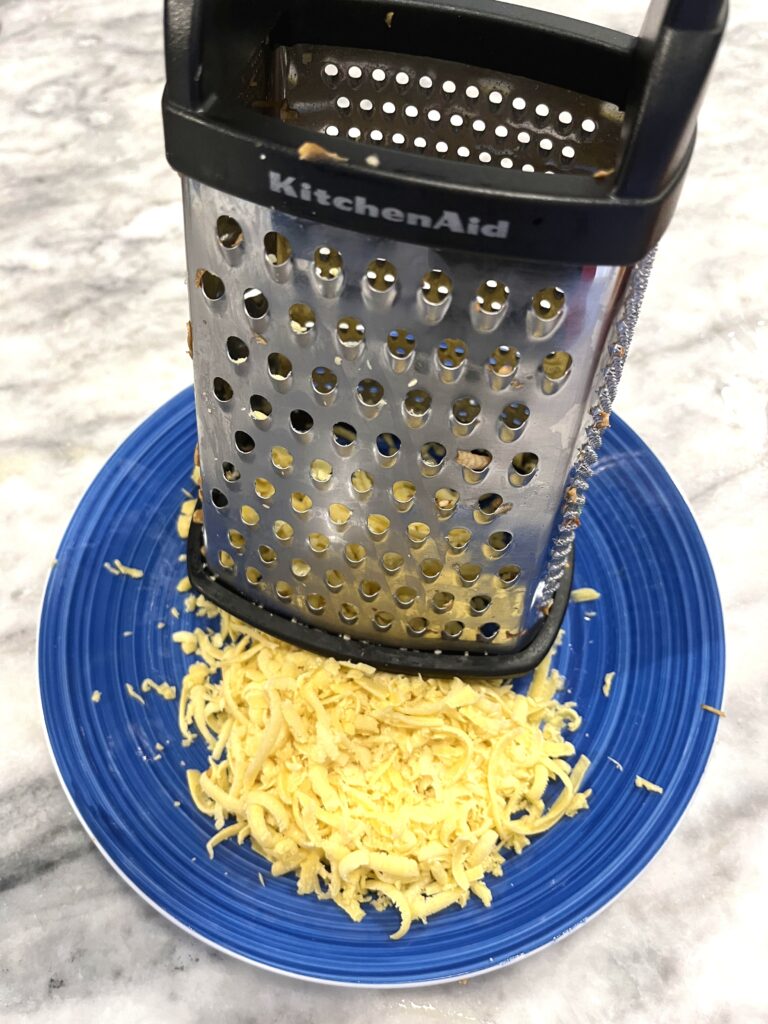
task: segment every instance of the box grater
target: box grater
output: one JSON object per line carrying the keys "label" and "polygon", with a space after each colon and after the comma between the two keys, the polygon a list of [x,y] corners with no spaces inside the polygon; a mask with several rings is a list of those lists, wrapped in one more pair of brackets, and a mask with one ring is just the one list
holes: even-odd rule
{"label": "box grater", "polygon": [[169,0],[166,6],[167,78],[164,112],[168,158],[182,176],[204,529],[190,533],[189,566],[193,583],[223,607],[267,631],[315,650],[396,670],[509,676],[532,668],[553,642],[568,600],[574,537],[646,286],[654,246],[670,219],[691,153],[698,102],[725,23],[724,2],[653,2],[638,39],[568,19],[492,2],[469,3],[281,0],[272,3]]}

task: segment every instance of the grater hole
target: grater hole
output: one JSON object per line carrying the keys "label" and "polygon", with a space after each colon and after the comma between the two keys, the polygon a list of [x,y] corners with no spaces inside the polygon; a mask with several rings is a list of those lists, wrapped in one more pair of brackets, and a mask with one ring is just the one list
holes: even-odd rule
{"label": "grater hole", "polygon": [[410,119],[415,119],[419,114],[419,108],[412,104],[405,105],[404,112],[404,116]]}
{"label": "grater hole", "polygon": [[535,112],[538,117],[542,118],[546,118],[549,114],[549,107],[544,103],[539,103],[535,108]]}
{"label": "grater hole", "polygon": [[366,470],[358,469],[353,472],[351,476],[351,484],[354,491],[359,495],[367,495],[372,491],[374,484],[373,477]]}
{"label": "grater hole", "polygon": [[331,465],[327,460],[321,459],[314,459],[310,465],[310,475],[315,484],[322,485],[329,483],[333,475],[333,469]]}
{"label": "grater hole", "polygon": [[316,321],[314,312],[309,305],[302,303],[297,303],[290,306],[289,311],[289,322],[291,330],[294,334],[301,335],[306,334],[314,328]]}
{"label": "grater hole", "polygon": [[202,291],[206,299],[210,302],[214,302],[219,300],[225,295],[225,287],[223,281],[216,275],[206,270],[198,270],[196,277],[196,284]]}
{"label": "grater hole", "polygon": [[500,414],[498,424],[498,433],[501,440],[507,442],[515,441],[522,433],[530,417],[530,409],[522,403],[509,403]]}
{"label": "grater hole", "polygon": [[437,109],[434,108],[427,111],[427,120],[432,124],[436,124],[440,122],[442,117],[441,112]]}
{"label": "grater hole", "polygon": [[399,71],[395,76],[395,81],[397,85],[404,88],[409,85],[410,81],[410,77],[405,71]]}
{"label": "grater hole", "polygon": [[443,635],[445,639],[454,641],[460,639],[464,629],[464,624],[460,621],[454,620],[447,623],[446,624],[443,629]]}
{"label": "grater hole", "polygon": [[452,127],[457,129],[462,127],[464,123],[464,119],[462,115],[458,113],[454,113],[449,117],[449,122]]}
{"label": "grater hole", "polygon": [[226,249],[233,249],[241,245],[243,241],[243,231],[238,221],[231,217],[226,215],[222,215],[217,218],[216,227],[216,232],[219,243]]}
{"label": "grater hole", "polygon": [[490,606],[492,599],[491,597],[484,595],[474,595],[469,602],[470,610],[473,615],[481,615],[485,613]]}
{"label": "grater hole", "polygon": [[292,255],[292,248],[286,237],[276,231],[270,231],[264,237],[264,252],[267,262],[272,266],[276,268],[281,268],[286,266],[290,262]]}
{"label": "grater hole", "polygon": [[211,500],[214,506],[218,509],[223,509],[227,507],[229,503],[227,496],[218,488],[213,488],[210,493],[211,495]]}
{"label": "grater hole", "polygon": [[391,489],[393,498],[399,510],[402,512],[408,511],[412,506],[416,495],[416,485],[410,481],[404,480],[395,482]]}
{"label": "grater hole", "polygon": [[404,608],[410,608],[414,603],[418,594],[412,587],[404,586],[400,586],[394,592],[394,598],[399,607]]}
{"label": "grater hole", "polygon": [[376,409],[382,406],[384,399],[384,388],[379,382],[371,377],[367,377],[359,381],[355,390],[357,395],[357,401],[368,409]]}
{"label": "grater hole", "polygon": [[494,133],[497,138],[502,140],[507,138],[509,133],[508,128],[504,125],[499,125],[494,128]]}
{"label": "grater hole", "polygon": [[384,432],[377,435],[375,444],[377,457],[382,464],[386,467],[393,465],[397,458],[401,449],[402,443],[400,438],[392,432]]}
{"label": "grater hole", "polygon": [[420,88],[427,90],[431,89],[433,85],[433,79],[428,75],[422,75],[418,81]]}
{"label": "grater hole", "polygon": [[391,522],[389,518],[382,514],[372,514],[367,517],[367,528],[371,535],[377,540],[383,539],[387,534],[390,528]]}
{"label": "grater hole", "polygon": [[306,513],[312,508],[313,504],[312,499],[305,492],[296,491],[291,494],[290,503],[294,512],[301,515]]}
{"label": "grater hole", "polygon": [[476,426],[481,410],[480,404],[477,399],[471,396],[464,396],[453,402],[451,416],[453,432],[459,435],[467,434]]}
{"label": "grater hole", "polygon": [[387,348],[391,364],[395,372],[402,372],[410,365],[415,349],[415,338],[413,334],[402,329],[396,329],[389,332],[387,340]]}
{"label": "grater hole", "polygon": [[512,564],[503,567],[498,571],[497,576],[503,587],[508,587],[514,584],[520,576],[520,567],[516,565]]}
{"label": "grater hole", "polygon": [[493,387],[505,386],[515,373],[518,367],[520,355],[518,351],[507,345],[501,345],[496,348],[490,356],[486,365],[491,379],[491,383]]}
{"label": "grater hole", "polygon": [[294,529],[289,523],[283,520],[276,520],[273,525],[273,532],[276,538],[282,542],[291,542],[294,536]]}
{"label": "grater hole", "polygon": [[465,91],[465,95],[468,99],[473,100],[478,99],[480,95],[480,91],[477,86],[471,84],[466,87]]}
{"label": "grater hole", "polygon": [[343,269],[343,261],[341,253],[336,249],[326,246],[321,246],[314,251],[313,269],[315,276],[322,281],[333,281],[337,279],[341,276]]}
{"label": "grater hole", "polygon": [[471,539],[471,530],[463,528],[454,528],[447,532],[447,542],[452,551],[459,552],[465,549],[468,545]]}
{"label": "grater hole", "polygon": [[482,624],[478,630],[478,640],[489,642],[494,640],[500,631],[500,624],[493,622],[489,622]]}
{"label": "grater hole", "polygon": [[245,571],[245,576],[248,583],[253,586],[257,586],[263,579],[261,572],[252,566],[248,566]]}
{"label": "grater hole", "polygon": [[365,601],[373,601],[379,594],[381,590],[381,585],[375,580],[366,579],[362,581],[359,590],[360,594]]}
{"label": "grater hole", "polygon": [[249,353],[248,347],[244,341],[236,336],[230,336],[227,340],[226,345],[227,357],[235,364],[242,364],[248,359]]}
{"label": "grater hole", "polygon": [[350,79],[354,81],[359,81],[362,77],[363,73],[361,68],[356,65],[351,65],[348,69],[347,73]]}
{"label": "grater hole", "polygon": [[336,101],[336,105],[337,109],[343,113],[348,112],[351,108],[351,100],[346,96],[339,96]]}
{"label": "grater hole", "polygon": [[490,153],[486,151],[479,152],[478,158],[480,162],[484,164],[488,164],[492,161],[492,157]]}
{"label": "grater hole", "polygon": [[382,557],[381,562],[385,572],[390,575],[395,575],[402,567],[404,563],[404,559],[402,555],[396,552],[387,552]]}
{"label": "grater hole", "polygon": [[305,560],[296,558],[291,560],[291,571],[294,576],[299,579],[304,579],[310,574],[310,566]]}
{"label": "grater hole", "polygon": [[458,567],[457,572],[462,585],[467,587],[472,586],[477,582],[481,574],[481,566],[475,563],[467,563]]}
{"label": "grater hole", "polygon": [[243,454],[250,454],[255,448],[255,441],[247,432],[238,430],[234,434],[235,444],[238,451]]}
{"label": "grater hole", "polygon": [[318,615],[324,612],[326,604],[325,598],[321,595],[317,594],[309,594],[306,599],[306,604],[309,611]]}
{"label": "grater hole", "polygon": [[514,486],[524,486],[529,483],[537,471],[539,459],[537,454],[530,452],[521,452],[514,456],[509,472],[508,478],[510,483]]}
{"label": "grater hole", "polygon": [[446,591],[437,591],[432,598],[432,606],[436,613],[443,614],[449,611],[453,607],[454,601],[454,595]]}
{"label": "grater hole", "polygon": [[455,510],[459,500],[459,494],[456,490],[449,488],[440,488],[435,492],[434,501],[439,518],[446,518],[452,515]]}
{"label": "grater hole", "polygon": [[268,425],[271,419],[272,411],[272,405],[266,397],[259,395],[252,395],[250,398],[250,415],[253,420],[262,425]]}
{"label": "grater hole", "polygon": [[273,467],[282,474],[286,474],[292,470],[294,462],[293,455],[283,446],[274,446],[271,450],[270,457]]}
{"label": "grater hole", "polygon": [[391,101],[387,101],[383,103],[382,108],[383,113],[389,116],[394,115],[397,109],[395,104]]}
{"label": "grater hole", "polygon": [[446,446],[438,441],[428,441],[419,448],[419,460],[423,476],[433,476],[440,471],[445,464],[445,457],[447,454]]}
{"label": "grater hole", "polygon": [[339,68],[334,63],[328,63],[324,66],[323,71],[324,75],[332,82],[335,82],[339,75]]}
{"label": "grater hole", "polygon": [[263,564],[270,565],[277,561],[277,555],[274,549],[264,543],[258,546],[258,554]]}
{"label": "grater hole", "polygon": [[293,366],[290,360],[285,356],[279,353],[274,352],[269,355],[267,362],[268,364],[268,372],[271,379],[277,383],[287,382],[291,378]]}
{"label": "grater hole", "polygon": [[357,607],[353,604],[345,602],[341,606],[339,612],[339,617],[342,622],[348,625],[356,624],[359,614]]}
{"label": "grater hole", "polygon": [[344,552],[345,558],[352,567],[356,568],[363,564],[366,558],[367,552],[363,545],[356,543],[350,543],[345,546]]}
{"label": "grater hole", "polygon": [[332,125],[327,125],[324,129],[324,133],[332,137],[337,137],[339,134],[339,129],[336,125],[330,124]]}
{"label": "grater hole", "polygon": [[232,399],[233,395],[233,390],[230,384],[224,378],[216,376],[213,381],[213,389],[216,399],[221,402],[226,402]]}
{"label": "grater hole", "polygon": [[420,545],[424,543],[430,535],[430,528],[426,523],[420,522],[413,522],[408,525],[406,533],[409,539],[414,545]]}
{"label": "grater hole", "polygon": [[317,554],[321,554],[328,550],[330,546],[330,539],[324,534],[317,532],[311,532],[308,537],[308,544],[313,553]]}
{"label": "grater hole", "polygon": [[495,531],[489,536],[487,545],[486,554],[491,558],[497,558],[507,550],[512,542],[513,538],[511,533],[507,531]]}
{"label": "grater hole", "polygon": [[412,388],[406,394],[403,403],[403,407],[408,425],[415,428],[421,427],[427,420],[430,410],[432,402],[432,398],[429,392],[423,388]]}
{"label": "grater hole", "polygon": [[527,164],[523,164],[521,170],[524,172],[534,172],[535,170],[534,166],[529,163],[525,163]]}
{"label": "grater hole", "polygon": [[514,164],[511,158],[507,157],[502,157],[500,161],[500,167],[507,169],[513,169]]}
{"label": "grater hole", "polygon": [[512,506],[509,502],[505,503],[501,495],[497,493],[489,492],[480,497],[477,504],[477,517],[480,522],[489,522],[494,518],[510,510]]}
{"label": "grater hole", "polygon": [[541,290],[534,295],[532,299],[532,309],[536,316],[542,320],[549,321],[556,319],[558,315],[562,313],[565,302],[565,294],[559,287],[549,287]]}
{"label": "grater hole", "polygon": [[223,462],[222,469],[225,480],[229,482],[235,482],[239,480],[241,475],[233,463],[229,462]]}
{"label": "grater hole", "polygon": [[278,581],[275,585],[275,591],[276,595],[281,601],[286,602],[291,601],[294,595],[294,590],[292,586],[285,581]]}
{"label": "grater hole", "polygon": [[344,586],[344,578],[338,570],[333,569],[327,571],[325,574],[325,584],[332,593],[338,593]]}
{"label": "grater hole", "polygon": [[440,379],[445,383],[450,383],[457,380],[463,369],[467,359],[467,346],[463,340],[455,338],[447,338],[440,342],[437,348],[436,355],[440,373]]}
{"label": "grater hole", "polygon": [[375,628],[383,632],[389,630],[394,622],[394,618],[390,613],[379,611],[374,614],[372,618],[372,622]]}
{"label": "grater hole", "polygon": [[333,441],[341,450],[347,450],[356,444],[357,438],[357,431],[353,426],[345,422],[336,422],[332,428],[332,435]]}
{"label": "grater hole", "polygon": [[314,423],[313,417],[306,411],[300,409],[296,409],[291,411],[289,419],[291,430],[296,434],[300,436],[306,435],[312,430]]}
{"label": "grater hole", "polygon": [[259,513],[250,505],[245,504],[241,506],[240,515],[244,525],[251,527],[258,525],[260,518]]}
{"label": "grater hole", "polygon": [[241,532],[235,529],[230,529],[228,532],[228,540],[231,546],[237,550],[242,550],[246,544],[245,538]]}
{"label": "grater hole", "polygon": [[443,140],[438,140],[435,144],[435,151],[441,154],[445,154],[449,151],[449,147],[447,143]]}
{"label": "grater hole", "polygon": [[367,98],[361,99],[359,104],[360,110],[367,114],[371,114],[374,108],[374,102]]}
{"label": "grater hole", "polygon": [[556,351],[548,354],[543,360],[541,366],[541,370],[546,380],[552,382],[563,382],[569,374],[572,366],[572,357],[567,353],[563,351]]}
{"label": "grater hole", "polygon": [[397,271],[393,264],[388,260],[378,257],[370,262],[365,273],[365,280],[368,286],[375,291],[381,293],[389,291],[396,284],[397,276]]}
{"label": "grater hole", "polygon": [[492,90],[488,96],[489,103],[495,106],[499,106],[503,101],[503,94],[498,90]]}
{"label": "grater hole", "polygon": [[480,482],[487,474],[493,459],[492,453],[486,449],[476,448],[471,450],[459,450],[456,455],[456,460],[462,468],[462,472],[465,482],[472,484]]}
{"label": "grater hole", "polygon": [[423,577],[429,582],[433,581],[439,577],[443,568],[442,564],[438,559],[432,558],[427,558],[421,563],[420,568]]}
{"label": "grater hole", "polygon": [[408,632],[415,637],[420,637],[424,635],[428,628],[428,622],[423,616],[414,616],[409,619],[407,623]]}
{"label": "grater hole", "polygon": [[338,321],[336,333],[337,339],[340,345],[345,349],[356,352],[360,349],[365,339],[365,326],[358,318],[350,317],[345,317]]}
{"label": "grater hole", "polygon": [[480,118],[476,118],[472,123],[472,128],[474,132],[479,133],[483,133],[486,129],[487,126],[485,121]]}
{"label": "grater hole", "polygon": [[596,131],[597,125],[593,119],[589,118],[585,118],[581,123],[581,127],[584,132],[588,134],[592,134]]}
{"label": "grater hole", "polygon": [[343,526],[348,523],[352,515],[351,510],[345,505],[341,503],[332,503],[329,507],[329,517],[332,523],[337,526]]}
{"label": "grater hole", "polygon": [[575,156],[576,152],[573,146],[567,145],[562,148],[561,153],[562,158],[564,161],[568,161],[572,160]]}
{"label": "grater hole", "polygon": [[512,102],[512,106],[514,110],[520,112],[526,109],[526,100],[522,97],[518,96],[513,98]]}
{"label": "grater hole", "polygon": [[476,304],[482,312],[489,314],[498,314],[503,311],[508,301],[509,290],[506,285],[493,279],[488,279],[479,286],[476,297]]}
{"label": "grater hole", "polygon": [[448,301],[453,290],[453,283],[444,270],[429,270],[421,280],[421,293],[427,301],[436,304]]}
{"label": "grater hole", "polygon": [[558,115],[558,122],[562,125],[568,127],[573,121],[573,116],[570,111],[566,110],[562,110]]}
{"label": "grater hole", "polygon": [[463,159],[468,158],[471,154],[469,148],[465,146],[459,146],[457,149],[457,156]]}
{"label": "grater hole", "polygon": [[257,477],[254,481],[254,489],[257,496],[263,500],[268,500],[275,495],[275,488],[273,484],[265,478]]}
{"label": "grater hole", "polygon": [[326,367],[319,366],[312,371],[311,378],[312,387],[315,393],[322,398],[329,398],[335,394],[337,387],[337,379],[336,374]]}
{"label": "grater hole", "polygon": [[550,152],[553,148],[553,143],[551,139],[547,138],[544,138],[539,141],[539,149],[543,152]]}
{"label": "grater hole", "polygon": [[268,300],[262,291],[256,287],[252,287],[245,290],[243,294],[243,301],[245,312],[249,319],[254,320],[259,320],[264,318],[268,312],[269,306]]}
{"label": "grater hole", "polygon": [[221,567],[228,571],[233,571],[235,568],[235,563],[231,554],[223,549],[218,552],[218,560]]}

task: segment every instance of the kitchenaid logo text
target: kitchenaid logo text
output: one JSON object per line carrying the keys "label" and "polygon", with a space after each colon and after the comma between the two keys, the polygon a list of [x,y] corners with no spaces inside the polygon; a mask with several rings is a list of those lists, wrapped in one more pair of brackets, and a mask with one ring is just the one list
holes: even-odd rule
{"label": "kitchenaid logo text", "polygon": [[325,189],[312,186],[309,182],[297,181],[296,176],[285,176],[275,171],[269,171],[269,187],[273,193],[322,207],[330,207],[342,212],[395,223],[404,223],[408,226],[438,231],[443,230],[456,234],[504,239],[508,237],[509,223],[506,219],[493,222],[483,222],[476,215],[463,218],[457,211],[445,210],[437,217],[406,210],[395,206],[379,206],[370,202],[364,195],[334,195]]}

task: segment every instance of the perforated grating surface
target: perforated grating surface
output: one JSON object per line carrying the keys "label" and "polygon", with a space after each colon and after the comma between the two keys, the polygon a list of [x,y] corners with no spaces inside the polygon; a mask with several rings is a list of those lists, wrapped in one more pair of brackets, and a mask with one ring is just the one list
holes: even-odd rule
{"label": "perforated grating surface", "polygon": [[623,115],[614,104],[526,78],[477,69],[452,62],[381,52],[304,45],[276,49],[274,70],[275,105],[285,121],[333,136],[437,157],[533,172],[587,174],[609,170],[617,165]]}
{"label": "perforated grating surface", "polygon": [[272,610],[332,632],[399,646],[448,650],[514,649],[532,624],[568,476],[599,381],[627,273],[619,268],[542,267],[394,242],[278,214],[185,179],[184,196],[208,561],[230,585]]}

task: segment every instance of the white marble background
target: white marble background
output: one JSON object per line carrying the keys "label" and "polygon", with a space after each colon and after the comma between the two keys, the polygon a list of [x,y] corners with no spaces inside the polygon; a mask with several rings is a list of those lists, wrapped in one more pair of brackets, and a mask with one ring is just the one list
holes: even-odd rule
{"label": "white marble background", "polygon": [[[766,274],[766,50],[768,14],[762,0],[738,0],[700,124],[698,148],[676,220],[661,248],[618,409],[659,453],[690,499],[710,548],[722,590],[729,637],[727,711],[707,775],[680,827],[642,878],[598,919],[562,943],[524,962],[467,984],[401,992],[336,991],[276,977],[212,952],[164,920],[127,889],[90,844],[61,793],[45,748],[37,700],[33,640],[45,572],[75,502],[111,450],[137,422],[191,379],[184,349],[185,294],[179,183],[164,161],[159,104],[163,77],[160,0],[3,0],[0,4],[0,318],[2,403],[0,473],[2,585],[0,710],[0,1020],[132,1024],[148,1022],[354,1022],[365,1016],[392,1024],[445,1021],[461,1024],[589,1024],[593,1022],[743,1024],[768,1020],[765,979],[768,890],[768,715],[764,640],[768,623],[766,520]],[[630,31],[638,28],[642,1],[562,0],[554,8]]]}

